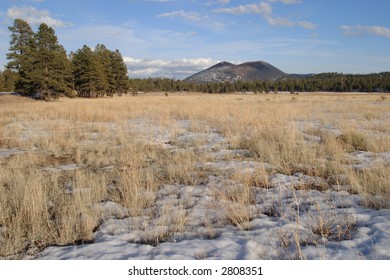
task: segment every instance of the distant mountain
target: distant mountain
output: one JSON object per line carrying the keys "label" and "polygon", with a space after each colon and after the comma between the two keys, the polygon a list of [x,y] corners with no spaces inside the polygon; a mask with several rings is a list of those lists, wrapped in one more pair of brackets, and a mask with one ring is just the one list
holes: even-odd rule
{"label": "distant mountain", "polygon": [[201,83],[214,82],[223,82],[230,81],[228,82],[245,81],[270,80],[274,80],[278,78],[286,76],[287,74],[270,64],[263,61],[252,62],[248,62],[238,65],[236,65],[225,61],[217,64],[209,68],[199,72],[183,80],[189,82]]}

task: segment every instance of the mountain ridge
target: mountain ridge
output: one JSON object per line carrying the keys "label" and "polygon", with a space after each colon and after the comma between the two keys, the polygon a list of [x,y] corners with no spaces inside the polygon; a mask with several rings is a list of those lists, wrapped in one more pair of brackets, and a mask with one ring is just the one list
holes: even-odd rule
{"label": "mountain ridge", "polygon": [[251,61],[242,63],[237,65],[226,61],[222,61],[210,67],[192,75],[183,80],[189,82],[201,83],[216,82],[226,82],[247,81],[270,80],[274,80],[278,78],[286,76],[287,74],[279,69],[268,63],[264,61]]}

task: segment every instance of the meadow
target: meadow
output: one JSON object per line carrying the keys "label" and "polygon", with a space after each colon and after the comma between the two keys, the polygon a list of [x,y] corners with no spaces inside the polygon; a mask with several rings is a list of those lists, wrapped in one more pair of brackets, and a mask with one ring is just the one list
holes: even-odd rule
{"label": "meadow", "polygon": [[[252,94],[215,95],[192,93],[151,93],[134,96],[120,96],[95,99],[76,99],[62,98],[54,102],[44,102],[11,95],[0,96],[0,258],[7,259],[49,258],[54,259],[74,258],[89,259],[141,258],[244,259],[321,259],[390,258],[390,121],[390,96],[373,94]],[[112,251],[117,236],[127,247],[127,252]],[[238,253],[245,245],[248,249],[245,253]],[[231,250],[227,244],[234,244]]]}

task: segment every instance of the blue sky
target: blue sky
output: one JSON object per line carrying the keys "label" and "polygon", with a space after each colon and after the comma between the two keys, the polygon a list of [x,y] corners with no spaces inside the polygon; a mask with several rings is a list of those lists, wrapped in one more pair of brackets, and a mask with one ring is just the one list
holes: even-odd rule
{"label": "blue sky", "polygon": [[2,0],[0,4],[0,69],[7,62],[5,57],[9,47],[10,34],[8,28],[16,18],[24,19],[36,30],[39,23],[44,22],[54,27],[60,43],[69,51],[75,51],[85,45],[92,47],[99,43],[105,45],[111,50],[119,49],[127,63],[130,77],[171,77],[181,79],[221,61],[227,61],[235,63],[263,60],[288,73],[313,73],[328,72],[365,73],[390,71],[390,0],[249,0],[245,1],[229,0],[110,0],[69,0],[65,1],[43,0]]}

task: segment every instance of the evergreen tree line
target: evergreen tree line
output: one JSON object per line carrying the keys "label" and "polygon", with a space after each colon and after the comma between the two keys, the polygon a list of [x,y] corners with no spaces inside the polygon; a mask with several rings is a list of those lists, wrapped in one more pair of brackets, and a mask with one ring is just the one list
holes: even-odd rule
{"label": "evergreen tree line", "polygon": [[130,79],[129,84],[133,92],[174,91],[203,92],[208,93],[222,93],[245,92],[264,93],[286,91],[291,93],[304,91],[309,92],[390,92],[390,72],[382,72],[384,73],[362,74],[321,73],[323,74],[294,77],[295,76],[281,78],[275,81],[258,81],[248,82],[238,81],[234,83],[227,82],[221,83],[189,83],[184,81],[169,79],[158,78],[136,79]]}
{"label": "evergreen tree line", "polygon": [[86,46],[67,56],[66,51],[59,43],[54,29],[43,23],[38,27],[38,31],[34,33],[30,25],[21,19],[15,19],[13,26],[8,27],[11,33],[10,49],[6,57],[9,61],[4,72],[0,76],[0,86],[2,90],[11,90],[29,96],[37,95],[46,100],[50,100],[61,95],[87,97],[97,97],[107,95],[126,93],[128,89],[127,69],[119,50],[112,51],[99,43],[94,50]]}
{"label": "evergreen tree line", "polygon": [[274,84],[275,90],[284,91],[303,91],[312,92],[316,91],[339,92],[390,92],[390,72],[381,72],[383,73],[359,74],[326,73],[310,75],[300,79],[295,79],[289,78],[277,81]]}

